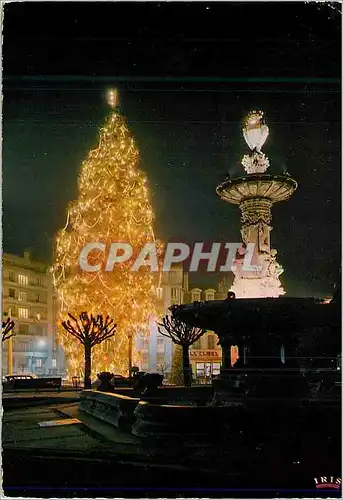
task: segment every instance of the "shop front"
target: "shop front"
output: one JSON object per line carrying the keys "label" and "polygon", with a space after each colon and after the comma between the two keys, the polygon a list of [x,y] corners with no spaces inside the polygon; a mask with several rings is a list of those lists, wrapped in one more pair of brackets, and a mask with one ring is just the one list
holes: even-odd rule
{"label": "shop front", "polygon": [[221,349],[214,349],[212,350],[190,350],[190,359],[192,370],[193,380],[200,384],[211,383],[212,377],[220,374],[220,370],[221,362]]}
{"label": "shop front", "polygon": [[[218,375],[219,375],[222,361],[222,353],[221,349],[209,349],[205,350],[197,349],[190,349],[190,361],[192,370],[193,380],[199,383],[211,383],[212,377]],[[231,346],[231,367],[235,364],[239,356],[237,346]]]}

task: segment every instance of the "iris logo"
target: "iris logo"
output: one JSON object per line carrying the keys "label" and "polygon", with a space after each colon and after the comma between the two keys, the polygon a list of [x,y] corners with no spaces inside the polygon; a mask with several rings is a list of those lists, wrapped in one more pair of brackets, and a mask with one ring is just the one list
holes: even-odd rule
{"label": "iris logo", "polygon": [[325,476],[320,476],[322,477],[314,478],[315,484],[317,489],[340,489],[341,487],[341,478],[337,477],[329,476],[331,477]]}

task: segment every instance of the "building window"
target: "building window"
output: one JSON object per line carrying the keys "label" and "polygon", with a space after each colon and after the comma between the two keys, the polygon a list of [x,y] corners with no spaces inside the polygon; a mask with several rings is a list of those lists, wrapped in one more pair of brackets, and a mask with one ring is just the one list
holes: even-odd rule
{"label": "building window", "polygon": [[9,281],[11,282],[15,282],[16,280],[15,272],[13,271],[9,271]]}
{"label": "building window", "polygon": [[18,284],[22,286],[28,286],[29,280],[28,281],[28,277],[27,275],[19,274],[18,275]]}
{"label": "building window", "polygon": [[44,281],[42,277],[38,277],[37,280],[37,286],[44,287]]}
{"label": "building window", "polygon": [[178,288],[174,287],[172,287],[171,290],[171,299],[175,301],[179,300],[178,299]]}
{"label": "building window", "polygon": [[29,324],[25,324],[19,323],[18,332],[19,335],[29,335]]}
{"label": "building window", "polygon": [[42,360],[41,358],[37,358],[36,361],[36,367],[40,368],[41,366],[42,368]]}
{"label": "building window", "polygon": [[215,349],[215,339],[214,335],[209,335],[207,339],[208,345],[208,349],[211,350]]}
{"label": "building window", "polygon": [[164,350],[164,339],[162,338],[157,338],[157,350],[162,351],[160,350]]}
{"label": "building window", "polygon": [[23,291],[18,291],[18,301],[25,302],[27,301],[27,292]]}
{"label": "building window", "polygon": [[19,319],[28,319],[29,317],[29,312],[28,308],[24,308],[20,307],[18,309],[18,315]]}
{"label": "building window", "polygon": [[201,297],[199,291],[193,291],[192,294],[192,301],[195,302],[199,302]]}
{"label": "building window", "polygon": [[161,300],[163,297],[163,288],[161,287],[157,287],[156,290],[156,296],[158,300]]}
{"label": "building window", "polygon": [[56,359],[52,359],[52,368],[56,368],[57,366],[57,360]]}
{"label": "building window", "polygon": [[212,366],[212,375],[219,375],[220,373],[220,363],[213,363]]}
{"label": "building window", "polygon": [[17,306],[12,306],[8,308],[8,316],[11,317],[16,317],[16,312],[17,314],[16,307]]}
{"label": "building window", "polygon": [[20,342],[16,341],[14,347],[15,352],[28,352],[32,351],[32,347],[31,343],[27,342]]}
{"label": "building window", "polygon": [[197,378],[201,378],[205,376],[205,363],[196,363],[196,376]]}
{"label": "building window", "polygon": [[148,363],[149,361],[148,354],[143,354],[142,357],[142,368],[143,370],[148,368]]}
{"label": "building window", "polygon": [[212,291],[206,291],[205,294],[206,299],[204,300],[209,301],[215,300],[214,299],[214,292]]}
{"label": "building window", "polygon": [[45,335],[44,334],[43,327],[40,325],[36,325],[35,328],[35,334],[39,336]]}
{"label": "building window", "polygon": [[38,321],[42,320],[46,320],[47,318],[47,314],[45,309],[39,309],[34,312],[33,319],[37,319]]}
{"label": "building window", "polygon": [[156,362],[157,366],[161,368],[161,367],[165,365],[164,364],[165,359],[164,358],[164,354],[162,353],[158,353],[156,357]]}
{"label": "building window", "polygon": [[15,289],[11,289],[10,287],[8,294],[9,298],[13,298],[14,299],[16,298]]}
{"label": "building window", "polygon": [[174,284],[177,283],[177,272],[175,271],[170,271],[169,274],[170,283]]}

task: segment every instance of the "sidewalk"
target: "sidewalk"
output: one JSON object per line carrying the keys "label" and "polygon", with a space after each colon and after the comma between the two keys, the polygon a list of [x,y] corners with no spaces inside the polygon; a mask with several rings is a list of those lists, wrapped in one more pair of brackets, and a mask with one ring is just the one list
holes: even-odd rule
{"label": "sidewalk", "polygon": [[[37,406],[33,407],[23,406],[11,409],[5,409],[2,422],[3,472],[3,486],[6,496],[41,497],[122,497],[161,497],[206,497],[227,498],[232,495],[227,488],[270,488],[259,495],[263,498],[280,496],[283,492],[273,488],[295,488],[299,497],[340,497],[340,491],[313,491],[313,474],[327,467],[335,475],[339,474],[336,470],[340,458],[325,448],[321,449],[317,442],[313,441],[313,449],[293,452],[282,449],[281,455],[276,449],[254,450],[250,444],[239,446],[233,440],[220,447],[218,441],[211,447],[204,446],[197,442],[188,447],[182,439],[157,443],[134,436],[129,432],[118,429],[78,410],[77,404],[62,403],[63,393],[58,396],[55,392],[49,403],[41,403],[37,397]],[[41,422],[61,421],[67,425],[40,426]],[[232,496],[246,498],[247,493],[236,491]]]}
{"label": "sidewalk", "polygon": [[38,391],[40,392],[32,391],[28,391],[6,392],[2,392],[2,399],[6,399],[18,397],[24,398],[23,397],[29,398],[27,397],[44,397],[42,396],[51,397],[61,397],[70,396],[74,395],[74,396],[78,395],[81,391],[69,390],[62,390],[58,393],[55,389],[54,391]]}
{"label": "sidewalk", "polygon": [[[109,425],[91,417],[83,415],[81,420],[68,424],[71,419],[81,418],[76,405],[56,405],[56,404],[31,408],[19,408],[5,411],[3,415],[2,434],[3,458],[2,464],[4,472],[3,486],[6,496],[65,497],[141,497],[150,488],[159,492],[157,496],[167,497],[166,487],[192,487],[199,470],[188,467],[187,463],[179,465],[175,457],[168,457],[170,450],[164,448],[158,458],[150,446],[128,433],[121,432]],[[213,473],[201,471],[202,485],[213,486]],[[66,420],[67,425],[46,426],[40,427],[39,423]]]}

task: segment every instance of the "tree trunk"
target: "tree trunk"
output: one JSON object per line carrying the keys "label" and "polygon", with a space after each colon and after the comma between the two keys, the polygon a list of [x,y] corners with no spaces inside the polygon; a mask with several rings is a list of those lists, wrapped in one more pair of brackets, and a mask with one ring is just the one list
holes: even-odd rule
{"label": "tree trunk", "polygon": [[84,369],[84,388],[87,389],[91,389],[91,346],[87,345],[84,345],[85,364]]}
{"label": "tree trunk", "polygon": [[182,345],[183,363],[183,365],[184,385],[188,387],[191,386],[192,378],[191,374],[191,370],[189,358],[189,346],[187,345]]}

